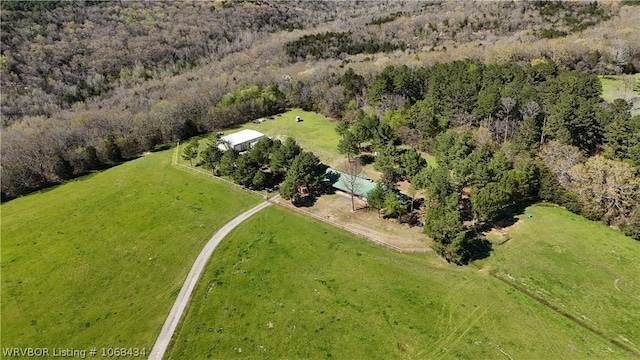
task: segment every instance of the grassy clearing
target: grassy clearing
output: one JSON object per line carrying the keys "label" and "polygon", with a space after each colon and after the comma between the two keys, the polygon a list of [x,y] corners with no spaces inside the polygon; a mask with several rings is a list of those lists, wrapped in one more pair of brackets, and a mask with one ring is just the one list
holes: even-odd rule
{"label": "grassy clearing", "polygon": [[[314,152],[320,159],[324,163],[331,166],[342,163],[344,156],[337,151],[337,146],[340,138],[335,129],[336,122],[333,121],[319,114],[298,109],[294,109],[277,116],[272,120],[268,120],[259,124],[255,124],[251,122],[244,124],[239,127],[225,131],[225,134],[235,132],[242,129],[252,129],[263,133],[273,138],[293,137],[305,150]],[[295,121],[296,116],[300,116],[303,121],[299,122]]]}
{"label": "grassy clearing", "polygon": [[522,215],[516,224],[507,229],[511,238],[508,242],[495,248],[493,254],[481,263],[495,270],[496,274],[523,288],[541,298],[587,325],[620,342],[640,353],[640,282],[640,243],[600,224],[592,222],[558,207],[537,205],[525,210],[534,216],[529,219]]}
{"label": "grassy clearing", "polygon": [[[599,76],[603,89],[602,97],[607,101],[612,102],[619,97],[628,101],[640,97],[640,91],[638,91],[640,82],[640,73],[633,75],[621,75],[615,76],[611,75],[603,76]],[[635,105],[631,111],[632,115],[636,115],[640,114],[640,105]]]}
{"label": "grassy clearing", "polygon": [[[286,137],[293,137],[305,150],[310,151],[317,155],[324,164],[340,170],[344,170],[345,155],[339,153],[337,147],[340,137],[335,131],[336,122],[316,113],[308,112],[299,109],[295,109],[273,117],[273,120],[267,120],[258,124],[251,122],[225,130],[223,134],[230,134],[245,129],[250,129],[259,131],[273,138],[282,140]],[[363,171],[367,176],[375,180],[380,179],[381,173],[374,169],[373,163],[364,166]],[[204,150],[209,143],[208,136],[199,137],[199,151]],[[437,166],[435,157],[426,153],[421,153],[429,165]],[[177,161],[188,166],[189,162],[181,158]],[[300,116],[303,121],[299,123],[295,121],[296,116]],[[194,160],[194,164],[198,162],[199,158]]]}
{"label": "grassy clearing", "polygon": [[260,202],[258,198],[210,179],[169,165],[173,149],[141,158],[43,192],[19,198],[2,205],[2,315],[2,347],[54,347],[82,349],[92,347],[151,347],[195,258],[214,231],[238,214]]}
{"label": "grassy clearing", "polygon": [[216,250],[196,290],[186,317],[168,354],[171,359],[207,358],[224,359],[236,357],[257,358],[321,358],[356,359],[422,358],[427,359],[450,358],[484,359],[501,358],[632,358],[605,340],[594,335],[474,267],[458,267],[444,263],[432,254],[400,254],[352,237],[347,233],[279,207],[269,207],[234,230]]}
{"label": "grassy clearing", "polygon": [[[299,109],[295,109],[274,117],[274,120],[268,120],[259,124],[255,124],[250,122],[232,130],[224,133],[229,133],[237,131],[241,129],[251,129],[259,131],[274,138],[282,135],[292,137],[306,150],[314,152],[320,159],[324,163],[334,168],[343,169],[346,156],[338,152],[337,147],[340,137],[335,130],[336,122],[316,113],[303,111]],[[373,178],[380,173],[373,168],[373,163],[365,166],[365,172]],[[437,166],[435,157],[426,153],[421,154],[431,166]],[[303,121],[299,123],[295,123],[296,116],[300,116]]]}
{"label": "grassy clearing", "polygon": [[[346,157],[337,151],[337,145],[340,138],[335,131],[335,122],[319,114],[298,109],[294,109],[279,115],[274,116],[272,120],[267,120],[259,124],[250,122],[222,131],[226,135],[245,129],[251,129],[259,131],[272,138],[283,140],[287,137],[293,137],[304,150],[311,151],[318,156],[323,163],[333,167],[342,165]],[[199,138],[199,151],[203,151],[210,142],[207,135]],[[181,158],[177,160],[182,164],[189,165],[189,162]],[[300,116],[303,121],[299,122],[295,121],[296,116]],[[199,157],[194,160],[194,164],[199,161]]]}
{"label": "grassy clearing", "polygon": [[437,159],[433,155],[425,153],[421,153],[422,157],[426,160],[429,166],[433,167],[437,167]]}

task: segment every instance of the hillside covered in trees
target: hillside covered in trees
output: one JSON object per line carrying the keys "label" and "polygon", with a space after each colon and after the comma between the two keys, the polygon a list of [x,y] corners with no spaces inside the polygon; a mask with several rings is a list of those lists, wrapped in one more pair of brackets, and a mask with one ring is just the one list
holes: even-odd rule
{"label": "hillside covered in trees", "polygon": [[[463,222],[491,222],[522,202],[544,200],[559,203],[590,218],[633,229],[639,221],[638,172],[640,165],[640,122],[625,99],[605,102],[597,75],[635,73],[640,69],[640,46],[635,28],[640,8],[623,3],[551,2],[379,2],[263,2],[21,2],[3,1],[1,7],[2,27],[2,199],[8,199],[113,164],[174,141],[277,113],[288,107],[298,107],[338,119],[344,154],[356,154],[366,142],[380,151],[376,166],[390,182],[405,178],[427,193],[437,211],[427,212],[445,217],[425,221],[426,227],[453,229],[441,241],[448,247],[464,229]],[[436,169],[415,161],[413,153],[396,148],[401,143],[436,155],[441,166]]]}
{"label": "hillside covered in trees", "polygon": [[3,91],[2,108],[3,124],[9,124],[25,115],[51,116],[80,102],[98,97],[121,85],[126,88],[148,80],[165,79],[195,69],[215,65],[229,55],[265,44],[271,51],[261,53],[256,62],[274,63],[284,68],[291,62],[332,58],[349,61],[346,56],[401,50],[419,61],[423,52],[447,52],[470,43],[480,48],[465,57],[480,59],[490,54],[482,54],[491,43],[503,42],[504,60],[508,60],[510,43],[533,43],[532,49],[519,49],[512,59],[531,57],[534,53],[552,58],[566,67],[602,73],[631,72],[639,66],[637,45],[623,37],[630,30],[621,25],[620,34],[615,34],[616,42],[610,50],[585,43],[583,48],[552,47],[555,43],[535,43],[536,39],[563,38],[570,34],[580,34],[605,20],[620,20],[620,3],[527,2],[474,4],[469,6],[437,1],[411,2],[370,2],[366,7],[356,2],[212,2],[107,2],[97,1],[75,2],[59,1],[37,2],[3,1],[1,11],[3,27],[1,60]]}

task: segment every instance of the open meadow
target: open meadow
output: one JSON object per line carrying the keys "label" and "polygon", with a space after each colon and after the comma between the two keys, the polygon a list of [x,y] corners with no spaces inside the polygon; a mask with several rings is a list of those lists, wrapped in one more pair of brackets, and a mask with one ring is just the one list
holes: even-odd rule
{"label": "open meadow", "polygon": [[510,240],[501,245],[495,246],[492,255],[478,263],[502,279],[521,288],[584,325],[628,347],[640,356],[640,282],[640,243],[616,231],[555,206],[535,205],[526,210],[532,217],[520,216],[515,224],[507,228]]}
{"label": "open meadow", "polygon": [[[285,137],[292,137],[305,151],[312,151],[325,164],[336,169],[343,169],[346,155],[340,154],[337,148],[340,136],[335,130],[336,122],[317,113],[304,111],[300,109],[294,109],[275,116],[260,123],[250,122],[224,130],[225,135],[237,132],[244,129],[250,129],[258,131],[270,137],[284,141]],[[369,164],[364,167],[364,171],[370,178],[379,178],[379,172],[374,169],[373,164]],[[200,137],[198,150],[203,151],[210,142],[209,137]],[[435,159],[431,155],[424,154],[425,158],[429,161],[435,163]],[[188,161],[180,158],[179,163],[189,165]],[[301,122],[295,122],[296,115],[301,117]],[[193,163],[198,163],[199,157]]]}
{"label": "open meadow", "polygon": [[621,98],[631,102],[633,104],[631,111],[632,116],[640,114],[640,73],[636,73],[635,75],[614,75],[598,76],[602,85],[603,91],[602,98],[611,103],[617,98]]}
{"label": "open meadow", "polygon": [[2,247],[1,251],[2,291],[1,316],[2,330],[1,347],[34,347],[87,349],[93,347],[145,348],[150,350],[193,262],[205,243],[216,230],[241,212],[259,203],[261,199],[214,180],[171,165],[172,149],[145,156],[44,191],[15,199],[2,205]]}
{"label": "open meadow", "polygon": [[[216,250],[197,287],[186,315],[167,354],[170,359],[212,358],[225,359],[236,357],[257,358],[312,358],[371,359],[409,358],[424,359],[453,358],[479,359],[602,358],[634,358],[631,354],[615,346],[606,339],[585,329],[476,267],[459,267],[445,263],[433,254],[402,254],[355,238],[348,233],[279,207],[270,207],[257,214],[232,232]],[[590,246],[597,248],[617,239],[601,239]]]}
{"label": "open meadow", "polygon": [[[226,130],[225,134],[231,133],[244,129],[253,129],[273,138],[284,140],[284,137],[293,137],[306,151],[311,151],[319,157],[322,162],[330,166],[335,166],[341,164],[345,156],[338,153],[337,148],[340,137],[335,130],[336,122],[314,112],[307,112],[300,109],[294,109],[278,115],[274,116],[272,120],[267,120],[261,123],[248,122],[238,127]],[[295,122],[296,115],[301,117],[301,122]]]}
{"label": "open meadow", "polygon": [[[294,109],[284,113],[271,117],[259,123],[251,122],[227,129],[222,132],[226,135],[245,129],[255,130],[275,139],[283,140],[287,137],[292,137],[304,149],[317,155],[323,163],[333,168],[344,171],[346,155],[340,154],[337,148],[340,136],[335,130],[336,122],[317,113],[304,111],[300,109]],[[374,164],[370,163],[363,166],[363,172],[370,178],[377,181],[382,174],[374,168]],[[199,137],[199,152],[203,151],[211,141],[209,136]],[[427,153],[420,153],[430,166],[438,166],[435,157]],[[190,166],[190,162],[179,157],[178,162],[184,165]],[[295,122],[296,116],[300,116],[301,122]],[[199,156],[192,163],[198,164]],[[403,145],[398,148],[404,149],[409,147]]]}

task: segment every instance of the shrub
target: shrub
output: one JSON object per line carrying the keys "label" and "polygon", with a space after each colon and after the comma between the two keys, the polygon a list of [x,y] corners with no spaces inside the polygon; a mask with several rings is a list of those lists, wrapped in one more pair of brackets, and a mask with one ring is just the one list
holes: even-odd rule
{"label": "shrub", "polygon": [[624,234],[633,238],[640,241],[640,207],[636,209],[636,210],[633,216],[629,220],[622,228]]}

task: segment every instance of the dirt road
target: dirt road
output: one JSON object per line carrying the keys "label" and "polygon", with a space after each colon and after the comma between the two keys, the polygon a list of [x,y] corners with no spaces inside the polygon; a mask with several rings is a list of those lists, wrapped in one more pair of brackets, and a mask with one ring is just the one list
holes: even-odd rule
{"label": "dirt road", "polygon": [[216,247],[226,235],[238,225],[257,212],[270,205],[271,202],[266,201],[262,203],[238,216],[223,226],[208,242],[200,253],[191,269],[175,302],[149,355],[149,359],[158,360],[162,359],[178,324],[187,305],[196,284],[203,271],[205,266]]}

